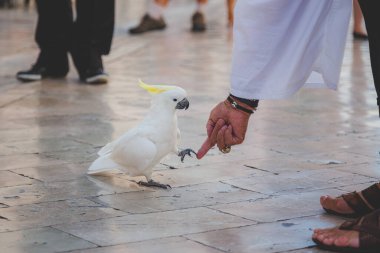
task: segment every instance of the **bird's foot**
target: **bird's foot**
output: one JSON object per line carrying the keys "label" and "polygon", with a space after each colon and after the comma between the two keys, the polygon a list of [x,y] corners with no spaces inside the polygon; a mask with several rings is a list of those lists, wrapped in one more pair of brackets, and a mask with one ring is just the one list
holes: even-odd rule
{"label": "bird's foot", "polygon": [[178,154],[179,157],[181,157],[181,162],[183,162],[186,155],[190,156],[190,158],[191,156],[192,158],[191,153],[195,154],[196,157],[197,155],[197,153],[191,149],[185,149],[181,151]]}
{"label": "bird's foot", "polygon": [[152,180],[147,181],[149,182],[139,181],[138,184],[140,185],[148,187],[156,187],[166,189],[171,189],[171,186],[167,184],[163,184],[156,182]]}

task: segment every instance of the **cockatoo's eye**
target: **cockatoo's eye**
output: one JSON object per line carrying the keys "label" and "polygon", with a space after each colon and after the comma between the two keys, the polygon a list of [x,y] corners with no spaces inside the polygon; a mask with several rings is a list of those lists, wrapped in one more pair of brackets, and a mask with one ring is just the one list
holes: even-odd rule
{"label": "cockatoo's eye", "polygon": [[175,102],[178,100],[176,98],[172,100]]}

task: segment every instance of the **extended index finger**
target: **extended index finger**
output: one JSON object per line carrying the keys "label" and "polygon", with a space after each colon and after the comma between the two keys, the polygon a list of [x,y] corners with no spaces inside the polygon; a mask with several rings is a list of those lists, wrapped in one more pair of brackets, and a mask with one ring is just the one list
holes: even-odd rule
{"label": "extended index finger", "polygon": [[214,146],[215,146],[217,138],[217,135],[221,128],[225,125],[225,121],[223,119],[219,119],[212,130],[210,137],[207,138],[200,148],[197,153],[197,158],[200,159]]}
{"label": "extended index finger", "polygon": [[197,159],[202,159],[213,146],[211,143],[209,138],[207,138],[200,148],[197,153]]}

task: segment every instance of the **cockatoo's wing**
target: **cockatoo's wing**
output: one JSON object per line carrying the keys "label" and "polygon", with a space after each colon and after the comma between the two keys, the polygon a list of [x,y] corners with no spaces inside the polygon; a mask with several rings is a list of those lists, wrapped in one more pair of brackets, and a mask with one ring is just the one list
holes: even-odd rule
{"label": "cockatoo's wing", "polygon": [[[88,170],[88,174],[94,174],[117,169],[123,171],[132,176],[150,175],[152,167],[156,164],[153,163],[156,157],[157,151],[157,147],[152,141],[145,137],[136,135],[134,136],[127,136],[107,145],[102,149],[103,151],[98,153],[104,154],[94,161]],[[111,144],[113,148],[106,147]]]}
{"label": "cockatoo's wing", "polygon": [[116,145],[118,145],[119,142],[126,142],[136,134],[137,134],[138,130],[139,129],[135,128],[125,133],[116,140],[107,144],[99,150],[97,154],[100,156],[106,155],[112,153],[113,150]]}
{"label": "cockatoo's wing", "polygon": [[91,165],[88,170],[87,174],[95,174],[113,170],[116,169],[120,170],[122,168],[119,164],[112,160],[111,156],[114,148],[116,146],[119,141],[126,141],[133,136],[133,131],[129,131],[123,135],[118,139],[112,142],[107,144],[96,153],[100,156],[91,164]]}
{"label": "cockatoo's wing", "polygon": [[155,162],[157,155],[157,148],[156,144],[147,137],[136,134],[132,137],[131,137],[126,141],[119,141],[113,148],[111,156],[112,160],[121,165],[126,172],[133,176],[144,175],[150,171],[155,164]]}

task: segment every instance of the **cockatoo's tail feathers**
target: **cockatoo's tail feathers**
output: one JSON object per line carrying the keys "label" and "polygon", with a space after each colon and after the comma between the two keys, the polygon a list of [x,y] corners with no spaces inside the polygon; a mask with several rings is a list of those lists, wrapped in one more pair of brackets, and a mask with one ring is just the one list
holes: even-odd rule
{"label": "cockatoo's tail feathers", "polygon": [[110,171],[116,169],[120,169],[120,166],[111,159],[110,158],[110,154],[107,155],[98,157],[91,165],[88,169],[87,174],[95,174],[103,172]]}
{"label": "cockatoo's tail feathers", "polygon": [[113,149],[114,145],[114,142],[110,142],[112,143],[109,143],[99,150],[97,154],[100,156],[103,156],[111,153]]}
{"label": "cockatoo's tail feathers", "polygon": [[147,91],[151,94],[158,94],[167,91],[172,90],[177,88],[176,86],[166,85],[149,85],[140,80],[139,79],[139,83],[140,87],[141,87]]}

